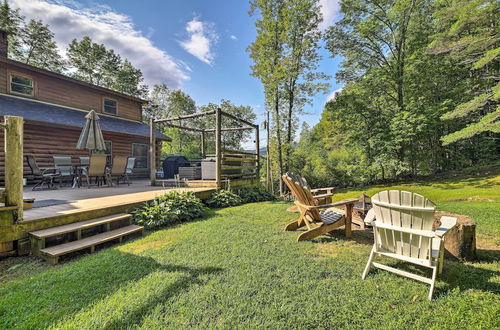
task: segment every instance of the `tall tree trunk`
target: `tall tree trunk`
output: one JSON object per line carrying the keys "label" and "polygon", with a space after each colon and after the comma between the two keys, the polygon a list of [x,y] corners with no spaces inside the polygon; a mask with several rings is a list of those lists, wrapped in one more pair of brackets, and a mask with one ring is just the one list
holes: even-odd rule
{"label": "tall tree trunk", "polygon": [[276,87],[275,96],[275,108],[274,106],[276,125],[276,131],[278,155],[278,160],[279,182],[279,190],[280,196],[283,195],[284,190],[282,177],[283,173],[283,159],[282,148],[281,133],[281,129],[279,109],[279,92],[277,88]]}

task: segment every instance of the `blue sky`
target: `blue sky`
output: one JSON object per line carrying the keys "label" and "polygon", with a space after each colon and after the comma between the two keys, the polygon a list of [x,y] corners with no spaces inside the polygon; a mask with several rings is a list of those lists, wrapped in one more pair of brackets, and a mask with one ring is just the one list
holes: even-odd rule
{"label": "blue sky", "polygon": [[[65,45],[72,39],[88,35],[94,40],[114,49],[142,70],[148,84],[163,82],[172,88],[180,88],[190,95],[199,106],[210,102],[217,103],[223,98],[231,101],[236,104],[251,105],[259,116],[259,122],[263,120],[264,115],[262,86],[258,80],[250,75],[250,61],[246,48],[255,38],[254,17],[248,16],[249,2],[245,0],[211,0],[159,1],[145,0],[141,1],[109,0],[9,0],[13,6],[21,8],[22,14],[28,18],[40,19],[49,24],[63,53]],[[330,92],[326,95],[320,94],[315,97],[312,105],[305,108],[306,113],[300,119],[314,125],[318,121],[326,99],[334,91],[340,88],[333,77],[338,65],[338,60],[330,58],[327,50],[320,50],[323,57],[320,70],[332,76]],[[337,19],[338,0],[319,0],[323,6],[323,13],[326,19],[323,28]]]}

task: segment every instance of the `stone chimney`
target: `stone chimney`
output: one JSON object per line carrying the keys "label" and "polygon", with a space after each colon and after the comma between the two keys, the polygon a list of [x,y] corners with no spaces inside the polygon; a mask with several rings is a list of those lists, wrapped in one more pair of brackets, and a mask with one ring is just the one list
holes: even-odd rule
{"label": "stone chimney", "polygon": [[0,57],[8,58],[8,32],[4,30],[0,29]]}

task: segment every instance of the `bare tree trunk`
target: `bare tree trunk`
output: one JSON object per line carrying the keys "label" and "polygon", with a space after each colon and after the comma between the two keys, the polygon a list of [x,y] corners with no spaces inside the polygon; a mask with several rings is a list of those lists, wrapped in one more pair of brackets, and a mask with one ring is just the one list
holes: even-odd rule
{"label": "bare tree trunk", "polygon": [[280,121],[279,106],[279,98],[278,94],[279,92],[276,88],[275,103],[275,108],[276,132],[278,148],[278,159],[279,181],[279,190],[280,196],[283,195],[284,190],[283,187],[282,174],[283,176],[283,157],[282,152],[281,129]]}

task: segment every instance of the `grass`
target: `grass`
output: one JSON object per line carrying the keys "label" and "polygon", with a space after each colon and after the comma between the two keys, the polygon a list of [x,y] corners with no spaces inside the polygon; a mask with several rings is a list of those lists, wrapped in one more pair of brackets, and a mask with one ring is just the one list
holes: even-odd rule
{"label": "grass", "polygon": [[[471,183],[456,181],[419,185],[405,185],[404,189],[421,192],[437,201],[440,209],[470,215],[478,222],[478,245],[483,246],[480,261],[472,263],[446,261],[444,274],[438,282],[433,302],[427,301],[428,285],[381,271],[373,270],[364,282],[360,278],[371,247],[365,232],[355,231],[352,240],[343,240],[341,231],[309,242],[296,243],[297,232],[282,232],[283,226],[298,215],[286,213],[287,203],[259,203],[212,211],[202,220],[184,224],[149,233],[146,237],[65,262],[55,268],[30,257],[5,259],[0,265],[0,329],[57,328],[105,328],[114,329],[133,328],[370,328],[499,328],[500,296],[499,230],[497,220],[500,207],[500,199],[494,187],[499,177],[490,177]],[[339,192],[338,199],[360,195],[360,190]],[[447,198],[446,186],[453,195]],[[367,189],[370,194],[379,187]]]}

